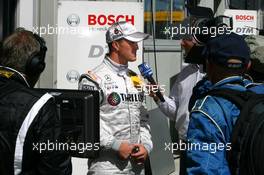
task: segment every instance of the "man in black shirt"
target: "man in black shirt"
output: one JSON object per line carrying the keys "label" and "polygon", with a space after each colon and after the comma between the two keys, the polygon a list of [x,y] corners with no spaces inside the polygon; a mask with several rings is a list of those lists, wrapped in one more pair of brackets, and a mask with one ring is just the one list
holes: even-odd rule
{"label": "man in black shirt", "polygon": [[[70,156],[62,150],[47,150],[46,142],[54,143],[58,141],[60,136],[60,124],[55,106],[54,99],[51,95],[35,91],[33,88],[45,66],[45,54],[47,49],[45,45],[45,41],[40,37],[32,32],[22,29],[15,32],[4,40],[1,50],[0,65],[0,153],[0,175],[24,174],[34,174],[38,175],[45,174],[63,175],[70,174],[72,170]],[[39,151],[39,145],[42,145],[43,150]]]}

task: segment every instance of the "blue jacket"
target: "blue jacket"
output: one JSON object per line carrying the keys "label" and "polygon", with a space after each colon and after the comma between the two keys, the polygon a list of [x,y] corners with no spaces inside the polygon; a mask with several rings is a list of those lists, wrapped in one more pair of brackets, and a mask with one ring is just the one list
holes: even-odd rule
{"label": "blue jacket", "polygon": [[249,89],[249,90],[254,92],[258,94],[264,94],[264,84],[259,84],[250,88]]}
{"label": "blue jacket", "polygon": [[[226,150],[231,150],[231,145],[230,140],[233,127],[241,111],[233,104],[229,101],[223,98],[219,97],[213,97],[209,95],[205,97],[196,101],[194,106],[191,111],[190,117],[190,121],[188,130],[187,135],[188,144],[187,151],[187,174],[199,174],[226,175],[230,174],[228,163],[226,157]],[[246,86],[248,81],[241,84],[236,82],[243,81],[243,77],[235,76],[224,79],[208,88],[204,88],[209,90],[211,89],[228,88],[240,91],[247,91]],[[208,86],[208,83],[205,83],[205,86]]]}

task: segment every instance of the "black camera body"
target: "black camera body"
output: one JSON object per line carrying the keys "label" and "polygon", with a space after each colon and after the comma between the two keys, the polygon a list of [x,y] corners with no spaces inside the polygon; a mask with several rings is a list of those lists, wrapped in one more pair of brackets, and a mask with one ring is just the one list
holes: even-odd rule
{"label": "black camera body", "polygon": [[230,17],[222,15],[214,17],[213,11],[209,8],[205,7],[187,7],[188,11],[190,15],[188,18],[185,18],[190,22],[187,22],[191,28],[191,34],[192,36],[196,41],[199,45],[204,45],[211,38],[212,38],[225,33],[230,33],[233,28],[233,22],[232,17]]}
{"label": "black camera body", "polygon": [[191,34],[190,38],[194,39],[196,43],[192,48],[187,54],[185,57],[185,62],[187,63],[198,64],[204,64],[205,62],[205,55],[203,55],[204,47],[205,44],[211,39],[219,35],[224,34],[230,34],[233,28],[233,22],[232,17],[224,16],[223,15],[214,17],[213,11],[209,8],[205,7],[187,7],[188,11],[190,15],[188,18],[186,18],[184,23],[189,25],[187,26],[191,28]]}
{"label": "black camera body", "polygon": [[51,143],[54,149],[65,151],[69,153],[72,157],[89,158],[94,158],[99,156],[100,144],[99,108],[100,108],[99,101],[99,92],[90,90],[80,90],[58,89],[35,89],[35,90],[51,94],[54,98],[56,106],[57,114],[60,120],[61,124],[61,136],[57,143]]}

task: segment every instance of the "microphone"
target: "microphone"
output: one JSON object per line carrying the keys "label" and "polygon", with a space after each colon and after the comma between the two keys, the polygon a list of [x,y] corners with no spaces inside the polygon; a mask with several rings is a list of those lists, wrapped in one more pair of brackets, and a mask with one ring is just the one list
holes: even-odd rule
{"label": "microphone", "polygon": [[[146,62],[143,63],[139,65],[138,66],[140,72],[142,76],[146,79],[153,85],[157,85],[157,84],[153,78],[152,76],[153,74],[152,69],[148,66]],[[165,100],[159,89],[158,88],[157,92],[155,92],[157,97],[159,98],[161,102],[165,102]]]}

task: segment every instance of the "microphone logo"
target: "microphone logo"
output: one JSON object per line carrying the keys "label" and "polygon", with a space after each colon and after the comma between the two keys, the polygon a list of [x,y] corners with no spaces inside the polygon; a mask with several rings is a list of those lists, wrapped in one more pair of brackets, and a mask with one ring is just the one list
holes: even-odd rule
{"label": "microphone logo", "polygon": [[153,74],[152,69],[150,68],[146,62],[143,63],[139,65],[138,66],[139,70],[141,74],[144,78],[151,77]]}

